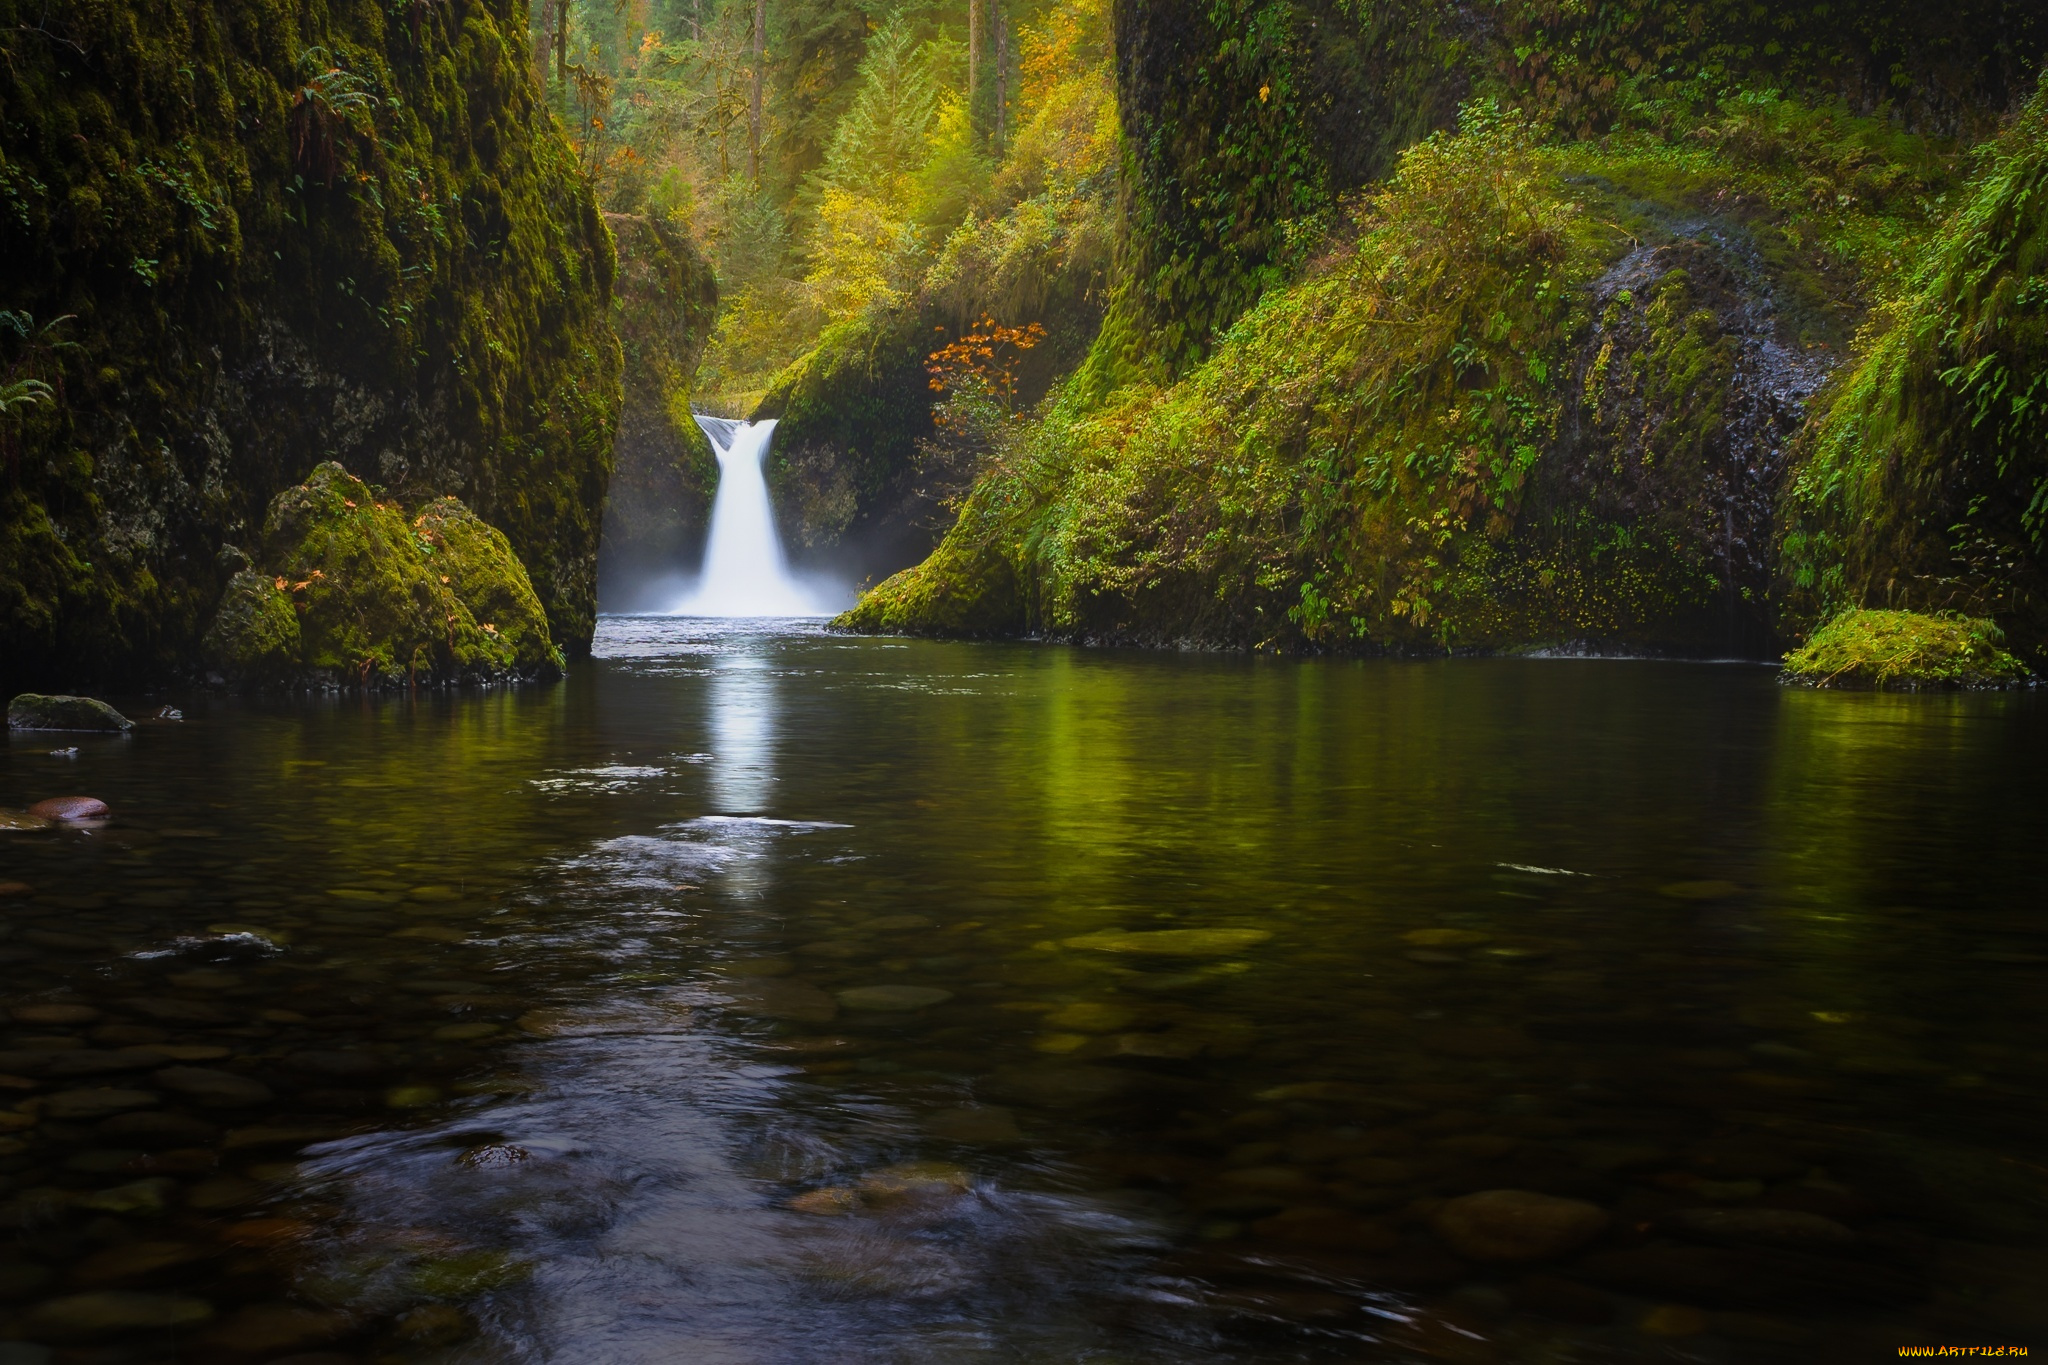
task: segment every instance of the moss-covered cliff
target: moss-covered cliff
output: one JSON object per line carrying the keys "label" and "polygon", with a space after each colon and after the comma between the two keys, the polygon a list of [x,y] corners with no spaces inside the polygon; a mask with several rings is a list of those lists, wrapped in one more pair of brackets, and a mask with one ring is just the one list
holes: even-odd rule
{"label": "moss-covered cliff", "polygon": [[231,0],[204,6],[86,0],[58,7],[0,1],[0,306],[17,324],[0,342],[9,380],[42,379],[50,394],[0,418],[0,665],[13,681],[163,674],[191,667],[221,591],[276,494],[330,459],[408,499],[454,494],[510,537],[562,645],[578,650],[593,630],[599,519],[619,398],[619,350],[609,324],[612,246],[582,177],[534,92],[523,47],[526,6],[514,0],[403,4]]}
{"label": "moss-covered cliff", "polygon": [[[1801,432],[1862,382],[1831,382],[1868,316],[1892,317],[1929,244],[1964,236],[1926,317],[1979,319],[1928,350],[1918,372],[1933,392],[1967,383],[2009,419],[2005,435],[1958,438],[1973,408],[1958,397],[1922,447],[1973,457],[2016,533],[2033,529],[2019,449],[2035,411],[2024,398],[2038,203],[2021,168],[2031,112],[1973,159],[2031,87],[2048,21],[2025,6],[1647,4],[1635,8],[1218,2],[1118,6],[1118,80],[1125,134],[1123,240],[1109,316],[1093,354],[1050,406],[993,458],[953,530],[928,562],[877,588],[845,621],[857,627],[1292,648],[1625,648],[1762,654],[1805,626],[1780,572],[1788,460],[1802,460],[1796,487],[1814,487]],[[1826,538],[1826,515],[1867,536],[1884,521],[1815,509],[1791,560]],[[1397,145],[1464,101],[1462,119],[1392,160]],[[1825,597],[1829,568],[1794,563],[1793,579]],[[1946,476],[1928,479],[1967,503],[1977,492]],[[1927,499],[1925,526],[1951,509]],[[1360,196],[1347,187],[1394,171]]]}
{"label": "moss-covered cliff", "polygon": [[718,477],[712,450],[692,414],[690,391],[715,319],[719,293],[710,266],[687,235],[656,215],[607,215],[617,248],[619,268],[614,310],[624,355],[623,396],[599,558],[599,576],[608,610],[630,610],[650,605],[639,596],[644,586],[695,561]]}
{"label": "moss-covered cliff", "polygon": [[1981,149],[1973,185],[1922,252],[1905,290],[1874,314],[1859,341],[1860,360],[1839,385],[1826,412],[1802,437],[1785,501],[1782,596],[1795,629],[1808,629],[1842,608],[1884,606],[1996,616],[2038,663],[2048,639],[2048,85],[2044,85],[2001,136]]}

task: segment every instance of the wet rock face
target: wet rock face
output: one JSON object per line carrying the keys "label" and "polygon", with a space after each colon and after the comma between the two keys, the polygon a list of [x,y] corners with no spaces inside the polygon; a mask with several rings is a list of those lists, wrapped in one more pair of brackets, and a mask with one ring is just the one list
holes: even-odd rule
{"label": "wet rock face", "polygon": [[209,662],[223,679],[241,685],[367,686],[552,676],[562,661],[549,635],[547,614],[505,536],[452,498],[439,498],[408,514],[332,461],[317,468],[305,484],[281,492],[270,508],[257,566],[237,572],[223,597],[205,641]]}
{"label": "wet rock face", "polygon": [[608,610],[665,607],[665,601],[641,601],[634,592],[639,583],[695,565],[717,481],[715,458],[691,414],[691,388],[717,312],[717,287],[711,268],[688,237],[652,216],[607,214],[617,246],[620,272],[614,315],[625,353],[624,394],[598,562]]}
{"label": "wet rock face", "polygon": [[1771,585],[1774,499],[1789,442],[1833,364],[1831,351],[1801,347],[1780,324],[1769,282],[1742,242],[1704,224],[1685,226],[1690,235],[1634,249],[1594,284],[1591,301],[1594,321],[1577,356],[1559,452],[1539,473],[1533,493],[1537,523],[1582,517],[1620,528],[1656,547],[1667,562],[1678,611],[1639,643],[1759,656],[1773,652],[1766,598]]}
{"label": "wet rock face", "polygon": [[[509,533],[560,638],[579,648],[594,628],[595,551],[618,394],[619,352],[608,320],[613,254],[589,185],[576,170],[521,61],[527,10],[506,0],[421,8],[399,23],[375,8],[337,9],[289,0],[245,11],[124,11],[116,24],[90,5],[52,14],[45,36],[15,56],[0,152],[21,188],[7,228],[0,308],[29,322],[6,362],[54,383],[56,398],[14,424],[7,493],[0,497],[0,675],[13,679],[182,674],[196,663],[209,608],[233,570],[215,559],[222,541],[247,542],[272,498],[324,457],[338,458],[409,495],[451,491]],[[333,175],[311,169],[284,124],[316,52],[332,53],[338,87],[360,91],[362,128],[335,142]],[[170,72],[178,94],[136,77],[143,70]],[[154,179],[135,166],[180,166]]]}
{"label": "wet rock face", "polygon": [[122,732],[133,730],[134,724],[106,703],[90,697],[23,693],[13,698],[8,707],[7,717],[9,730],[44,730]]}

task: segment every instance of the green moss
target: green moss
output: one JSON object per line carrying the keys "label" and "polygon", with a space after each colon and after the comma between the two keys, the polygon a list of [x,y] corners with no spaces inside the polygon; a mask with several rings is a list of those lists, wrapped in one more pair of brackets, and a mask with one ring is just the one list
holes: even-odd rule
{"label": "green moss", "polygon": [[207,662],[224,676],[255,684],[286,683],[302,672],[302,636],[293,597],[283,579],[245,568],[231,578],[203,642]]}
{"label": "green moss", "polygon": [[1820,627],[1800,648],[1785,657],[1785,680],[1818,687],[1873,688],[1883,690],[2006,687],[2025,681],[2028,673],[2020,661],[2002,647],[2004,636],[1992,621],[1949,613],[1926,614],[1895,610],[1856,609],[1843,612]]}
{"label": "green moss", "polygon": [[354,685],[486,680],[552,674],[562,662],[549,637],[545,612],[506,538],[452,498],[437,499],[410,515],[332,462],[320,465],[305,484],[280,492],[269,511],[258,565],[234,576],[206,639],[212,664],[239,683],[297,682],[308,678]]}
{"label": "green moss", "polygon": [[585,180],[534,90],[523,42],[525,5],[506,0],[399,6],[234,0],[198,8],[85,0],[51,11],[0,0],[0,248],[0,310],[73,320],[50,373],[59,401],[8,421],[4,545],[20,569],[0,603],[0,671],[25,677],[160,674],[188,667],[227,576],[217,548],[252,536],[273,496],[330,456],[367,469],[411,499],[452,492],[509,535],[564,642],[578,648],[594,626],[594,560],[618,393],[620,356],[608,324],[612,247]]}
{"label": "green moss", "polygon": [[1860,360],[1837,384],[1825,413],[1805,435],[1785,494],[1784,599],[1793,625],[1809,625],[1850,606],[1956,610],[1998,618],[2026,655],[2038,657],[2048,643],[2048,284],[2048,87],[2042,88],[2006,132],[1982,151],[1979,171],[1961,205],[1927,244],[1903,291],[1875,314],[1859,340]]}
{"label": "green moss", "polygon": [[1528,473],[1559,424],[1580,288],[1624,240],[1580,214],[1523,123],[1490,106],[1477,109],[1466,135],[1434,138],[1406,156],[1396,180],[1361,209],[1352,244],[1326,257],[1298,286],[1269,292],[1178,385],[1129,385],[1097,405],[1077,382],[997,466],[928,567],[932,577],[1016,565],[1022,593],[899,579],[877,618],[900,624],[924,603],[1018,603],[1013,628],[1082,636],[1281,647],[1432,648],[1486,642],[1487,575],[1474,568],[1506,556]]}

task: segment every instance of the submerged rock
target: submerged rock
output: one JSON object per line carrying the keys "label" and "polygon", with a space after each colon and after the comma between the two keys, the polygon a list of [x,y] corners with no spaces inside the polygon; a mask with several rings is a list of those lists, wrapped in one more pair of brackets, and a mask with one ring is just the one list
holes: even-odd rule
{"label": "submerged rock", "polygon": [[953,993],[939,988],[908,985],[874,985],[843,990],[837,993],[838,1003],[851,1010],[885,1012],[918,1010],[953,999]]}
{"label": "submerged rock", "polygon": [[45,820],[61,822],[98,819],[107,815],[110,810],[104,801],[88,796],[65,796],[45,799],[32,804],[28,809],[28,814]]}
{"label": "submerged rock", "polygon": [[1104,931],[1064,939],[1064,947],[1122,954],[1193,957],[1226,956],[1273,938],[1271,931],[1254,929],[1213,928],[1130,932]]}
{"label": "submerged rock", "polygon": [[1856,1244],[1856,1235],[1847,1227],[1833,1219],[1809,1212],[1769,1208],[1715,1209],[1697,1208],[1678,1211],[1671,1219],[1673,1226],[1683,1232],[1706,1240],[1778,1246],[1796,1250],[1839,1251]]}
{"label": "submerged rock", "polygon": [[334,462],[328,462],[272,500],[256,565],[239,571],[228,584],[204,642],[209,663],[227,680],[244,684],[392,685],[410,682],[482,681],[556,675],[562,660],[550,637],[545,610],[506,537],[453,498],[439,498],[408,513]]}
{"label": "submerged rock", "polygon": [[1520,1190],[1487,1190],[1448,1201],[1433,1218],[1434,1230],[1454,1252],[1480,1261],[1531,1261],[1563,1255],[1585,1244],[1606,1229],[1609,1215],[1592,1203]]}
{"label": "submerged rock", "polygon": [[89,697],[24,693],[13,698],[8,707],[8,726],[10,730],[121,732],[132,731],[134,724],[105,702]]}
{"label": "submerged rock", "polygon": [[88,1340],[136,1330],[159,1330],[196,1325],[210,1320],[214,1311],[206,1301],[188,1296],[117,1291],[99,1291],[68,1296],[39,1305],[23,1323],[30,1335],[56,1341]]}

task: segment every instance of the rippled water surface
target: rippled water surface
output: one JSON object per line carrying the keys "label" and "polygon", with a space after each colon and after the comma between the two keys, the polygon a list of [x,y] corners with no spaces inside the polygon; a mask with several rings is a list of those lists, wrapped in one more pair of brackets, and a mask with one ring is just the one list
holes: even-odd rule
{"label": "rippled water surface", "polygon": [[1755,668],[1583,661],[1291,662],[841,638],[814,630],[622,617],[602,624],[596,659],[558,687],[478,695],[258,704],[199,698],[126,738],[15,736],[0,757],[0,807],[79,791],[114,806],[103,828],[0,834],[0,1226],[0,1361],[1030,1362],[1868,1360],[1910,1344],[2048,1344],[2048,1138],[2043,1137],[2048,951],[2042,884],[2048,733],[2037,697],[1883,697],[1784,691]]}

